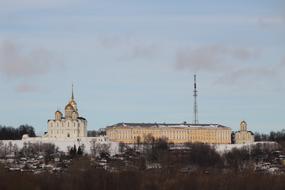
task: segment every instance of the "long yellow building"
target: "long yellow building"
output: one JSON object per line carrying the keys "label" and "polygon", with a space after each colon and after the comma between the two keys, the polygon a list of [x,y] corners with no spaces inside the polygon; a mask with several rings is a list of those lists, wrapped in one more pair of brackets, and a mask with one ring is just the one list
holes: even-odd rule
{"label": "long yellow building", "polygon": [[136,143],[139,138],[141,142],[144,142],[144,138],[148,135],[151,135],[155,138],[166,138],[170,142],[177,144],[182,143],[193,143],[197,142],[213,144],[231,144],[231,128],[227,127],[217,124],[189,124],[185,123],[181,124],[176,124],[154,123],[120,123],[107,127],[106,132],[108,139],[115,142],[132,143]]}

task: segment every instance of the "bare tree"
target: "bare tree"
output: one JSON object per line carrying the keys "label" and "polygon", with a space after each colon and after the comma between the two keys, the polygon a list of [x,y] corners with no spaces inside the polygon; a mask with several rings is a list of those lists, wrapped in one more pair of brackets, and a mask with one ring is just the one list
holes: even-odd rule
{"label": "bare tree", "polygon": [[92,140],[91,142],[90,140],[90,145],[91,143],[90,148],[91,156],[94,157],[96,157],[98,151],[96,147],[96,140]]}
{"label": "bare tree", "polygon": [[137,151],[140,151],[141,150],[141,146],[142,142],[141,143],[141,138],[142,137],[138,136],[136,138],[136,147]]}
{"label": "bare tree", "polygon": [[124,153],[124,152],[126,148],[126,144],[122,142],[120,142],[119,145],[119,151],[120,153]]}
{"label": "bare tree", "polygon": [[104,157],[109,157],[110,155],[110,144],[103,143],[99,143],[93,140],[92,142],[91,140],[90,152],[91,150],[91,155],[94,157],[100,156],[101,158]]}
{"label": "bare tree", "polygon": [[9,153],[8,149],[9,151],[7,144],[4,144],[1,140],[0,149],[0,157],[4,158],[8,155],[6,154],[10,154]]}
{"label": "bare tree", "polygon": [[18,144],[14,144],[12,148],[13,154],[14,152],[15,157],[18,157],[19,155],[19,149],[17,145]]}
{"label": "bare tree", "polygon": [[4,145],[3,141],[0,140],[0,158],[3,157],[7,156],[5,155],[4,154]]}

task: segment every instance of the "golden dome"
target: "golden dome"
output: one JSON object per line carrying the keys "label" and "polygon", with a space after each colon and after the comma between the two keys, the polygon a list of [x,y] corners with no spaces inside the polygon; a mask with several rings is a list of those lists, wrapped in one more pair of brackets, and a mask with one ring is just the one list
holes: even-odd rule
{"label": "golden dome", "polygon": [[71,104],[76,110],[77,104],[75,101],[76,100],[72,100],[68,103]]}
{"label": "golden dome", "polygon": [[72,86],[72,93],[71,98],[69,102],[66,106],[65,109],[69,108],[70,109],[75,110],[73,111],[78,111],[77,108],[77,104],[75,100],[74,100],[73,85]]}
{"label": "golden dome", "polygon": [[247,125],[246,121],[242,120],[244,121],[241,121],[240,125]]}
{"label": "golden dome", "polygon": [[246,131],[247,129],[247,123],[244,121],[242,121],[240,125],[240,130],[242,131]]}
{"label": "golden dome", "polygon": [[55,113],[55,119],[57,120],[61,120],[62,116],[62,114],[58,109]]}
{"label": "golden dome", "polygon": [[72,118],[73,112],[76,112],[78,116],[78,113],[77,104],[74,99],[73,88],[73,84],[72,86],[72,93],[71,98],[67,105],[65,107],[65,118]]}
{"label": "golden dome", "polygon": [[73,111],[72,115],[72,119],[75,120],[79,117],[78,112],[74,111]]}
{"label": "golden dome", "polygon": [[74,110],[74,107],[69,103],[65,106],[65,110],[68,109]]}
{"label": "golden dome", "polygon": [[58,109],[55,113],[55,114],[59,114],[57,113],[62,114]]}

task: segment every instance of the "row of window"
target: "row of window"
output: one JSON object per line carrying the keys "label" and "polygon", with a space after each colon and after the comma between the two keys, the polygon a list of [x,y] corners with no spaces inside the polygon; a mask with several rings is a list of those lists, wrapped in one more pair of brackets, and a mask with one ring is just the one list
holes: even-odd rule
{"label": "row of window", "polygon": [[[50,132],[51,136],[53,134],[64,134],[64,130],[51,130]],[[69,134],[71,132],[72,133],[73,131],[73,134],[76,134],[77,130],[68,130]]]}
{"label": "row of window", "polygon": [[[65,126],[58,123],[55,124],[55,126],[52,122],[50,125],[52,127],[65,127]],[[68,121],[67,126],[67,127],[71,127],[72,125],[72,123],[69,123]],[[74,127],[76,127],[76,123],[73,123],[73,128]],[[80,125],[81,124],[77,123],[77,127],[80,127]]]}
{"label": "row of window", "polygon": [[[211,141],[220,140],[218,139],[224,140],[229,138],[229,136],[224,135],[220,136],[216,136],[202,135],[196,136],[198,135],[160,135],[169,139],[178,140],[188,139],[190,138],[198,140],[204,140]],[[111,138],[126,139],[136,139],[137,136],[130,135],[124,134],[120,134],[116,135],[112,134],[111,137]]]}
{"label": "row of window", "polygon": [[213,132],[203,131],[199,132],[195,131],[189,133],[188,131],[160,131],[162,132],[156,131],[139,131],[141,132],[135,131],[137,132],[129,131],[111,131],[113,132],[109,133],[111,136],[115,135],[130,136],[138,134],[139,135],[144,134],[142,135],[153,134],[154,136],[161,135],[174,136],[178,135],[182,136],[181,135],[187,136],[190,134],[196,136],[212,136],[216,137],[217,136],[224,137],[229,135],[229,133],[225,131],[217,131]]}

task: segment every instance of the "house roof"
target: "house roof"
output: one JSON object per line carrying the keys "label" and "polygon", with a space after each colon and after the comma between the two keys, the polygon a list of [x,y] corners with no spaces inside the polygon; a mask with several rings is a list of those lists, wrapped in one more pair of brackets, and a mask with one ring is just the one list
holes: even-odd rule
{"label": "house roof", "polygon": [[192,127],[211,128],[230,128],[219,124],[199,124],[181,123],[125,123],[121,122],[123,123],[119,123],[106,127],[108,128],[125,127],[144,127],[146,128],[151,127],[155,127],[159,128],[166,127],[179,128],[179,127],[183,128]]}

